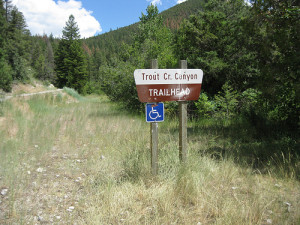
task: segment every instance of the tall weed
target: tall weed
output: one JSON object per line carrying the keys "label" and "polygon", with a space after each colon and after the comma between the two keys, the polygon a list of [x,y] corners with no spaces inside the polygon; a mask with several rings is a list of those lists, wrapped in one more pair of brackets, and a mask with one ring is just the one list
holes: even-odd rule
{"label": "tall weed", "polygon": [[126,155],[124,160],[123,161],[124,174],[124,178],[129,180],[130,181],[135,182],[146,179],[150,176],[149,170],[150,172],[149,163],[150,154],[149,150],[144,147],[139,146],[134,148]]}
{"label": "tall weed", "polygon": [[174,191],[177,197],[178,196],[183,202],[183,204],[188,205],[195,205],[198,200],[198,185],[195,180],[193,172],[188,166],[184,165],[179,169],[178,174],[176,180],[175,186],[175,190]]}

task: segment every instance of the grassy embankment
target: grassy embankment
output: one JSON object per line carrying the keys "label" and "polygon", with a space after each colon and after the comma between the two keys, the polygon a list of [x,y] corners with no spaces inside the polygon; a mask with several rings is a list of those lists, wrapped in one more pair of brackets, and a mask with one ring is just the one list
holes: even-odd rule
{"label": "grassy embankment", "polygon": [[[189,124],[189,159],[185,167],[178,162],[177,120],[170,120],[160,124],[159,133],[159,177],[152,177],[150,173],[149,126],[142,118],[123,112],[103,96],[76,100],[62,94],[54,95],[50,94],[43,96],[34,96],[29,99],[16,98],[1,104],[0,125],[0,191],[4,191],[0,198],[0,224],[32,224],[38,222],[60,224],[237,224],[300,224],[300,186],[292,166],[287,170],[288,165],[280,164],[277,171],[271,168],[267,171],[255,170],[243,163],[244,157],[228,153],[247,147],[251,150],[260,149],[262,145],[253,143],[249,135],[248,143],[232,142],[232,136],[220,136],[222,132],[233,132],[206,122],[195,124]],[[234,128],[241,135],[247,136],[247,131]]]}

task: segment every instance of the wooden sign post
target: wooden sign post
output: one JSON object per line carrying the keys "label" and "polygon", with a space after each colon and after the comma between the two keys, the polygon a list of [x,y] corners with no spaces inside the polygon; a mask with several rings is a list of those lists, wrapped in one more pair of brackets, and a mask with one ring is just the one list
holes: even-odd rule
{"label": "wooden sign post", "polygon": [[[185,163],[187,159],[187,101],[180,101],[179,104],[179,157],[180,161]],[[180,63],[180,68],[183,69],[187,69],[187,61],[185,60],[181,60]]]}
{"label": "wooden sign post", "polygon": [[[151,163],[152,173],[153,175],[157,175],[158,173],[158,123],[156,122],[152,122],[151,124],[150,122],[150,127],[151,141],[150,145],[151,149]],[[151,60],[151,69],[158,69],[158,64],[157,59],[153,59],[155,60]]]}

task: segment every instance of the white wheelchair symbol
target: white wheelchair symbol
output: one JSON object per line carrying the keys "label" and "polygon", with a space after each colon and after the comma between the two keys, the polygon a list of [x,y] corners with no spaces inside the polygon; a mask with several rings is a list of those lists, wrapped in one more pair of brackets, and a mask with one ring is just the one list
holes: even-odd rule
{"label": "white wheelchair symbol", "polygon": [[158,112],[157,110],[156,110],[152,107],[151,111],[149,112],[149,116],[152,120],[156,120],[156,119],[161,117],[161,116]]}

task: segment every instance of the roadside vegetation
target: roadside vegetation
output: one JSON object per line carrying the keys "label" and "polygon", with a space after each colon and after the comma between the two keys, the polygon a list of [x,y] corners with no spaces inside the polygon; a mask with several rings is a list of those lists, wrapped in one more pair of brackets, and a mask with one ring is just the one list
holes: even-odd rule
{"label": "roadside vegetation", "polygon": [[64,92],[58,94],[36,95],[27,99],[15,98],[1,103],[0,130],[1,139],[0,144],[0,224],[43,223],[66,224],[252,224],[299,224],[300,195],[299,182],[296,175],[299,171],[299,166],[290,162],[291,158],[283,158],[278,152],[278,159],[263,161],[263,164],[256,164],[254,155],[263,151],[268,155],[272,151],[290,146],[289,140],[280,139],[275,143],[271,144],[266,141],[253,141],[256,132],[250,128],[239,127],[239,121],[228,120],[225,124],[221,121],[204,120],[189,122],[189,151],[188,162],[184,165],[180,164],[178,154],[178,120],[171,119],[159,124],[159,174],[156,178],[151,175],[150,161],[149,126],[142,115],[130,115],[117,105],[111,102],[104,96],[87,96],[79,101]]}

